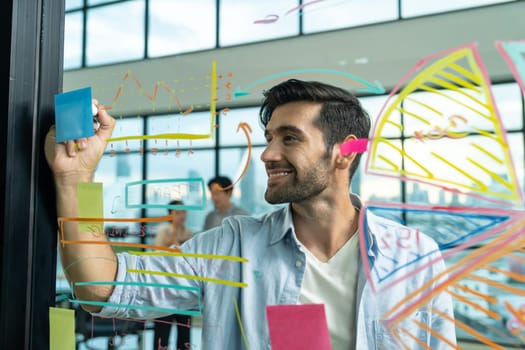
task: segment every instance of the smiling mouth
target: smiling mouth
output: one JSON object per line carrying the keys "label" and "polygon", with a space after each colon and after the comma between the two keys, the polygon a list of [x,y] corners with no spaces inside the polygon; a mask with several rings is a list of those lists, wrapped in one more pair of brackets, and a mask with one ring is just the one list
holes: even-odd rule
{"label": "smiling mouth", "polygon": [[270,178],[286,176],[290,174],[292,172],[283,172],[285,171],[281,172],[269,173],[268,176]]}
{"label": "smiling mouth", "polygon": [[276,171],[268,173],[268,186],[275,185],[281,182],[280,180],[284,180],[285,179],[290,175],[293,173],[290,171]]}

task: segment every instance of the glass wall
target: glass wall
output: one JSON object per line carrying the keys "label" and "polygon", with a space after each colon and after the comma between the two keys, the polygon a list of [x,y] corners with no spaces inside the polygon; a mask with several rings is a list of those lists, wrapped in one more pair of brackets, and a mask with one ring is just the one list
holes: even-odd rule
{"label": "glass wall", "polygon": [[[218,136],[214,143],[209,140],[200,143],[196,142],[156,139],[148,141],[143,155],[122,152],[122,148],[117,148],[120,154],[113,158],[108,154],[96,176],[105,177],[103,181],[114,184],[110,188],[118,188],[123,180],[141,179],[201,178],[205,181],[215,175],[215,167],[218,162],[218,173],[239,180],[233,193],[233,202],[256,216],[276,208],[263,200],[267,177],[260,157],[265,145],[262,129],[258,125],[257,117],[258,107],[232,109],[217,128]],[[450,191],[445,191],[438,186],[419,182],[403,181],[399,178],[390,178],[368,173],[364,156],[361,165],[352,185],[353,192],[359,194],[364,203],[405,203],[392,210],[387,207],[374,209],[383,215],[415,227],[441,241],[445,253],[464,243],[465,239],[449,240],[446,232],[454,232],[454,237],[458,237],[458,230],[473,230],[487,224],[477,215],[454,217],[432,211],[431,207],[459,206],[465,208],[490,207],[494,204]],[[498,259],[473,272],[472,276],[461,280],[453,289],[458,296],[453,298],[458,319],[497,342],[508,344],[521,341],[514,337],[512,327],[516,323],[504,305],[510,300],[516,305],[525,303],[524,297],[509,291],[504,285],[511,285],[518,290],[525,291],[525,285],[515,272],[523,262],[523,254],[516,253]],[[508,136],[508,145],[522,190],[525,179],[523,117],[525,112],[517,83],[493,85],[493,92]],[[404,135],[392,129],[386,133],[391,143],[411,154],[417,151],[417,144],[409,132],[413,127],[409,118],[400,111],[396,118],[404,121]],[[147,135],[155,135],[161,130],[179,131],[181,127],[180,115],[152,116],[147,118]],[[188,210],[188,225],[196,232],[200,232],[206,212],[212,208],[209,193],[205,193],[205,205],[201,210]],[[386,95],[360,98],[373,119],[377,117],[380,110],[387,100]],[[452,268],[464,257],[475,253],[479,244],[447,257],[447,261]],[[474,143],[483,146],[487,141],[483,135],[472,133],[464,138],[464,146]],[[415,101],[424,102],[427,98],[426,92],[417,92],[405,100],[405,110],[412,110],[409,105]],[[243,120],[253,126],[250,135],[251,149],[245,135],[236,128]],[[144,213],[148,217],[166,215],[166,209],[149,209]],[[478,340],[477,336],[458,328],[459,339]],[[397,162],[399,167],[410,166],[400,157],[392,154],[389,159]],[[119,194],[106,192],[104,202],[114,203]],[[472,299],[466,294],[471,289],[483,294],[484,298]],[[445,140],[440,148],[448,154],[454,155],[454,147],[447,149],[450,145]],[[474,125],[480,130],[490,130],[489,125]],[[443,112],[453,115],[454,111],[442,105]],[[192,127],[196,130],[207,127],[196,122]],[[492,182],[494,192],[499,191],[499,182]],[[146,165],[144,173],[139,172],[142,162]],[[413,209],[423,204],[427,211]],[[403,210],[399,209],[406,205],[415,207]],[[494,318],[495,314],[503,315],[502,319]],[[165,196],[161,201],[167,202],[171,199]],[[117,121],[117,128],[126,121]],[[487,302],[485,298],[492,298],[492,303]],[[144,201],[149,204],[150,197]],[[204,115],[202,124],[206,124]]]}
{"label": "glass wall", "polygon": [[[485,105],[472,99],[461,89],[439,90],[439,102],[434,91],[415,91],[407,95],[389,115],[379,137],[390,147],[381,149],[379,156],[389,167],[390,174],[381,173],[386,167],[376,167],[366,152],[350,188],[375,212],[413,227],[432,236],[440,245],[450,269],[455,269],[482,254],[487,262],[466,272],[450,288],[457,320],[458,339],[486,343],[485,339],[506,346],[523,346],[523,329],[516,311],[525,306],[524,252],[517,247],[502,254],[484,249],[495,245],[499,238],[513,233],[511,227],[500,226],[505,215],[496,215],[502,207],[493,197],[508,190],[514,178],[521,191],[525,191],[525,110],[521,90],[516,83],[499,83],[490,87],[498,117],[497,121],[479,112]],[[65,60],[65,69],[71,69],[204,50],[307,34],[499,3],[503,1],[426,2],[423,9],[420,2],[407,0],[343,1],[195,1],[131,0],[120,1],[67,1]],[[96,173],[95,180],[104,183],[104,215],[108,218],[153,218],[168,215],[165,206],[171,199],[184,198],[188,206],[186,225],[197,234],[202,230],[205,214],[214,207],[205,183],[217,174],[229,176],[235,183],[232,201],[256,217],[278,207],[264,202],[267,175],[260,157],[266,143],[258,118],[258,106],[225,109],[217,117],[217,125],[210,124],[210,112],[168,113],[118,117],[114,137],[123,139],[111,142]],[[112,238],[132,243],[153,244],[155,235],[154,225],[131,222],[106,225],[105,232],[127,232]],[[365,96],[360,99],[376,127],[386,104],[400,96],[396,95]],[[440,115],[439,123],[429,122],[421,117],[436,105]],[[213,137],[198,139],[190,137],[165,137],[165,134],[192,135],[209,133],[211,129]],[[61,269],[57,273],[57,290],[68,292]],[[422,160],[428,167],[425,177],[421,175],[421,164],[413,160]],[[475,149],[480,152],[465,156],[464,149]],[[239,127],[243,123],[250,124],[251,133]],[[108,31],[115,33],[110,40],[104,34]],[[132,190],[129,183],[138,183]],[[432,150],[425,149],[432,142]]]}
{"label": "glass wall", "polygon": [[[260,156],[265,146],[262,128],[258,124],[257,107],[233,109],[221,119],[215,138],[199,141],[165,139],[158,135],[167,132],[196,132],[209,129],[209,113],[197,113],[190,122],[181,114],[118,119],[114,137],[133,134],[153,137],[142,140],[112,142],[96,173],[96,181],[104,182],[105,217],[158,217],[167,215],[167,209],[153,206],[142,209],[126,209],[124,199],[150,205],[167,203],[176,197],[196,197],[200,207],[188,211],[187,226],[197,233],[201,231],[205,214],[213,208],[207,188],[187,186],[186,192],[175,192],[164,187],[154,189],[155,183],[150,183],[133,198],[126,188],[126,183],[143,180],[153,181],[171,179],[178,180],[201,179],[202,185],[217,172],[238,181],[233,192],[233,202],[256,216],[277,208],[263,201],[267,177]],[[490,230],[494,222],[472,209],[497,207],[494,203],[452,191],[445,191],[442,187],[420,182],[404,181],[400,178],[381,176],[368,171],[366,160],[364,156],[361,165],[353,181],[352,191],[359,194],[364,203],[392,203],[396,209],[379,206],[371,210],[416,228],[434,237],[446,255],[449,267],[453,268],[464,259],[475,256],[482,243],[476,243],[454,254],[454,249],[467,242],[466,237],[475,231]],[[521,330],[506,305],[520,306],[525,304],[523,273],[521,267],[525,258],[522,252],[516,252],[496,257],[453,285],[451,292],[457,318],[477,333],[458,328],[458,339],[479,341],[480,333],[501,344],[524,344],[516,336],[516,329]],[[505,130],[515,172],[522,190],[525,182],[524,119],[525,112],[517,83],[493,85],[493,91]],[[409,131],[413,129],[411,119],[401,111],[394,115],[404,126],[403,135],[396,128],[385,131],[390,143],[412,155],[418,152],[418,142]],[[387,95],[360,98],[374,121],[387,99]],[[145,230],[144,236],[129,234],[123,241],[153,244],[154,230],[152,226]],[[484,134],[470,132],[464,139],[463,145],[476,144],[481,147],[489,141]],[[450,205],[475,211],[468,216],[454,216],[452,211],[442,213],[431,208],[446,208]],[[427,100],[427,92],[417,92],[407,98],[404,105],[406,111],[411,110],[410,103]],[[384,153],[401,169],[410,166],[402,156]],[[444,140],[439,147],[452,157],[458,144],[451,145]],[[240,122],[248,122],[252,127],[248,143],[247,136],[237,128]],[[141,227],[131,223],[126,227],[116,227],[127,232],[141,232]],[[498,236],[508,234],[503,230],[494,232],[495,236],[485,239],[483,244],[487,245]],[[500,191],[501,182],[493,181],[491,185],[494,192]],[[58,287],[64,289],[63,274],[59,269]],[[490,125],[475,125],[480,130],[490,131]],[[454,111],[442,105],[443,110],[452,115]],[[442,169],[444,173],[452,170]]]}

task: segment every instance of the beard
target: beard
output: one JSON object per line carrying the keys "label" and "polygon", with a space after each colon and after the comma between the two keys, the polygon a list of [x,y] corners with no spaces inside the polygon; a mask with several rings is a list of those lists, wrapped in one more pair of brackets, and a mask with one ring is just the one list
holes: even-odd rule
{"label": "beard", "polygon": [[265,200],[271,204],[276,204],[292,202],[296,203],[308,200],[318,195],[328,187],[330,173],[329,170],[329,160],[323,157],[319,162],[317,166],[312,168],[307,171],[299,178],[295,172],[287,176],[291,176],[295,175],[294,178],[290,179],[291,183],[282,184],[277,186],[268,186],[265,193]]}

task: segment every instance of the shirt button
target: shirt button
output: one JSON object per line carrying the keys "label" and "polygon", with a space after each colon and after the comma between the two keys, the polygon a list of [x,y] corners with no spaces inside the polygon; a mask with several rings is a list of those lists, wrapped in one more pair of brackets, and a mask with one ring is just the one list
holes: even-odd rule
{"label": "shirt button", "polygon": [[295,266],[298,268],[302,267],[303,263],[299,260],[298,259],[295,263]]}

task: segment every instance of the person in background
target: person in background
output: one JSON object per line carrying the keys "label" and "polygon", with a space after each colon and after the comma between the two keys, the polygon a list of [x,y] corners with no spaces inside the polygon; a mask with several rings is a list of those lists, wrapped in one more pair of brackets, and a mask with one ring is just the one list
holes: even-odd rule
{"label": "person in background", "polygon": [[[168,348],[170,334],[173,322],[175,322],[177,327],[177,336],[176,349],[185,350],[190,348],[190,336],[191,316],[176,314],[156,319],[154,323],[154,335],[153,350]],[[179,246],[192,237],[193,232],[184,225],[187,217],[186,210],[180,209],[168,209],[168,214],[172,216],[172,223],[163,223],[158,225],[154,244],[157,246]],[[184,205],[183,201],[179,200],[172,200],[168,205]]]}
{"label": "person in background", "polygon": [[[171,223],[162,223],[157,226],[155,240],[154,244],[158,246],[166,246],[168,247],[174,245],[179,246],[193,236],[193,232],[185,226],[187,215],[186,210],[180,209],[168,209],[168,215],[172,215],[172,219]],[[185,204],[180,200],[173,200],[169,202],[170,206],[178,205],[182,206]]]}
{"label": "person in background", "polygon": [[216,176],[208,181],[208,187],[210,191],[214,209],[207,214],[205,220],[203,229],[204,231],[221,225],[223,219],[229,216],[236,215],[250,215],[244,210],[234,205],[231,200],[233,189],[233,185],[231,179],[225,176]]}

